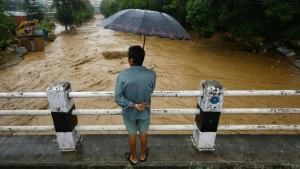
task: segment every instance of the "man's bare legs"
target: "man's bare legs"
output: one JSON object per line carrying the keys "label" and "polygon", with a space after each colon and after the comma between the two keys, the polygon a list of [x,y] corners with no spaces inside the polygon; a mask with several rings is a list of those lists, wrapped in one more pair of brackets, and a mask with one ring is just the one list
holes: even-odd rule
{"label": "man's bare legs", "polygon": [[[132,153],[130,157],[130,160],[135,163],[137,162],[136,149],[136,135],[129,135],[129,142],[131,153]],[[140,159],[143,160],[145,159],[146,155],[145,150],[146,152],[147,144],[147,134],[140,134],[141,148],[141,152]]]}
{"label": "man's bare legs", "polygon": [[[129,144],[131,152],[132,153],[130,157],[130,160],[135,163],[137,162],[136,151],[136,135],[129,135]],[[137,107],[135,108],[139,111],[144,111],[147,106],[147,103],[143,103],[137,104],[136,103],[132,104],[133,107]],[[141,141],[142,143],[142,138]]]}
{"label": "man's bare legs", "polygon": [[136,135],[129,135],[129,142],[131,153],[132,153],[130,157],[130,160],[135,163],[137,162],[136,151]]}
{"label": "man's bare legs", "polygon": [[146,152],[147,144],[147,134],[140,134],[141,149],[140,159],[143,160],[145,159],[146,155],[145,150]]}

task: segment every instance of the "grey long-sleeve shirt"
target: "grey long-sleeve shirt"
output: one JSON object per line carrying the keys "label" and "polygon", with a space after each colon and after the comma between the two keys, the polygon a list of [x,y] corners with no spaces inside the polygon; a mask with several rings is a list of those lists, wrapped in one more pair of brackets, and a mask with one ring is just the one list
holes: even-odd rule
{"label": "grey long-sleeve shirt", "polygon": [[[151,118],[150,117],[151,95],[154,91],[156,80],[156,76],[155,72],[142,66],[132,66],[127,69],[120,72],[117,81],[115,88],[115,101],[118,105],[122,107],[122,114],[124,118],[131,120],[135,120],[139,119],[144,120]],[[148,107],[142,112],[139,111],[132,107],[132,103],[143,103],[147,103]]]}

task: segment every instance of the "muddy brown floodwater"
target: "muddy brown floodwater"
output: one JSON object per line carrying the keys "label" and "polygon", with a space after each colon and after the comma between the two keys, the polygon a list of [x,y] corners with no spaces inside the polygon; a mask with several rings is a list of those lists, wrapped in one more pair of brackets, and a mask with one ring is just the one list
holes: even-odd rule
{"label": "muddy brown floodwater", "polygon": [[[197,40],[196,34],[192,32],[195,41],[178,41],[148,36],[145,49],[146,55],[144,65],[157,72],[157,81],[156,90],[199,90],[201,80],[215,79],[225,86],[227,90],[263,90],[300,89],[300,71],[287,63],[282,56],[271,56],[242,51],[236,43],[225,43],[215,38],[208,40]],[[43,92],[51,83],[61,81],[71,82],[73,91],[113,91],[118,73],[122,70],[128,68],[126,57],[119,56],[131,45],[142,45],[143,40],[137,35],[102,29],[96,26],[103,17],[97,15],[97,20],[89,23],[77,29],[77,35],[67,35],[60,34],[54,42],[47,45],[44,52],[33,52],[26,55],[23,61],[19,64],[0,71],[0,92]],[[300,96],[290,96],[288,97],[226,97],[223,108],[300,108]],[[279,115],[221,115],[220,124],[299,124],[300,115],[292,114],[285,114]],[[0,99],[0,110],[29,109],[49,109],[47,99]],[[1,116],[0,121],[0,126],[15,125],[54,125],[50,116]],[[152,108],[196,108],[197,97],[183,97],[181,98],[153,98]],[[83,99],[75,99],[76,109],[114,109],[119,108],[112,98],[85,98]],[[119,125],[123,124],[121,115],[104,115],[100,116],[95,115],[91,116],[79,116],[79,125]],[[194,124],[194,115],[156,115],[151,117],[151,125],[166,124]],[[41,132],[37,133],[32,132],[4,133],[0,134],[50,134]],[[275,131],[267,133],[300,133],[296,131]],[[121,131],[117,132],[84,132],[87,133],[125,133]],[[245,133],[240,131],[234,132],[219,132],[222,133]],[[263,133],[260,131],[249,131],[248,133]],[[110,57],[115,54],[119,55],[115,59]],[[62,31],[62,27],[58,27],[56,32]],[[163,132],[150,132],[153,133],[171,133],[167,131]],[[104,59],[104,52],[110,56]],[[192,133],[188,131],[179,133]]]}

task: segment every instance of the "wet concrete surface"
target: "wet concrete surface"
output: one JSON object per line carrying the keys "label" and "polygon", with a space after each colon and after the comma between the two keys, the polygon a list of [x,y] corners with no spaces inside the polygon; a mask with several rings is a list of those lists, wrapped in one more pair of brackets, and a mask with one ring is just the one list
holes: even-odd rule
{"label": "wet concrete surface", "polygon": [[[191,139],[191,135],[150,135],[148,141],[150,153],[147,162],[143,164],[140,163],[133,168],[226,168],[300,168],[300,135],[217,135],[215,151],[211,152],[200,152],[194,148]],[[0,169],[13,168],[113,168],[132,168],[126,160],[124,154],[128,147],[127,140],[127,135],[83,135],[81,143],[76,152],[60,152],[54,136],[0,136]]]}

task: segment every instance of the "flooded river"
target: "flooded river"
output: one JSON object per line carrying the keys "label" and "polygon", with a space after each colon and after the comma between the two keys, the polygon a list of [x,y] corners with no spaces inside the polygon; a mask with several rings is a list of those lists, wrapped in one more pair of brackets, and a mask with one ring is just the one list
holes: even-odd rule
{"label": "flooded river", "polygon": [[[190,33],[196,41],[177,41],[152,37],[147,37],[145,49],[146,55],[144,65],[157,72],[157,81],[156,90],[199,90],[201,80],[215,79],[225,86],[227,90],[263,90],[300,89],[300,71],[287,63],[282,56],[269,56],[243,51],[234,43],[226,43],[214,38],[210,40],[198,40],[195,33]],[[52,82],[67,81],[71,83],[73,91],[113,91],[118,72],[129,67],[127,63],[127,58],[111,59],[105,59],[103,55],[104,51],[126,51],[130,45],[142,45],[143,41],[138,35],[107,30],[95,26],[102,18],[98,16],[96,21],[77,28],[77,35],[67,35],[59,34],[54,42],[48,44],[43,52],[33,52],[26,55],[23,61],[19,64],[0,71],[0,92],[43,92]],[[288,96],[290,97],[226,97],[223,108],[300,108],[300,97]],[[220,124],[299,124],[300,115],[285,114],[277,115],[221,115]],[[0,99],[0,110],[29,109],[49,109],[47,99]],[[51,116],[11,116],[9,117],[0,117],[0,125],[53,125]],[[197,98],[186,98],[153,98],[152,108],[196,108]],[[112,98],[93,98],[91,99],[75,99],[76,109],[119,109]],[[79,116],[79,125],[118,125],[123,124],[121,116],[107,116]],[[151,124],[194,124],[194,115],[158,115],[152,116]],[[278,131],[273,133],[298,133]],[[171,133],[169,132],[151,132],[155,133]],[[9,134],[25,134],[24,132]],[[192,132],[179,132],[183,134]],[[60,32],[59,27],[55,32]],[[251,133],[261,133],[252,131]]]}

